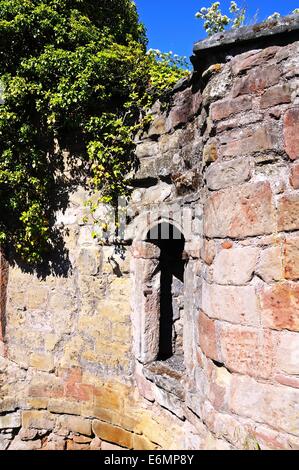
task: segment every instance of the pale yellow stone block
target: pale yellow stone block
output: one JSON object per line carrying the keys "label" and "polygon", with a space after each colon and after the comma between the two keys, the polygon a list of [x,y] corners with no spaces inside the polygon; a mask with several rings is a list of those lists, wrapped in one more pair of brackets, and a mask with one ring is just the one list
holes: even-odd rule
{"label": "pale yellow stone block", "polygon": [[53,370],[54,366],[53,357],[50,355],[34,353],[30,356],[30,360],[29,362],[30,366],[39,370],[49,372]]}

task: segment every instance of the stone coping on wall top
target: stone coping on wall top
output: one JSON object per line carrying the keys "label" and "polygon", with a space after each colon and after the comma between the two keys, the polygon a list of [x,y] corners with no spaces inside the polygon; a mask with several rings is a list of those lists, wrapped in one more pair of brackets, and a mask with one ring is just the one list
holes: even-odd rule
{"label": "stone coping on wall top", "polygon": [[243,43],[249,41],[255,40],[260,38],[272,36],[296,30],[299,30],[299,14],[291,15],[277,19],[270,20],[250,26],[243,27],[224,32],[218,33],[209,38],[196,42],[194,45],[193,51],[195,54],[201,51],[226,45],[237,43]]}
{"label": "stone coping on wall top", "polygon": [[253,45],[260,48],[277,43],[284,42],[288,43],[292,41],[291,36],[295,34],[299,36],[299,14],[296,14],[269,20],[253,25],[215,34],[209,38],[196,42],[193,48],[193,55],[191,59],[194,65],[200,66],[206,64],[209,60],[209,56],[221,58],[221,52],[228,53],[233,53],[235,49],[237,54],[243,49],[252,49]]}

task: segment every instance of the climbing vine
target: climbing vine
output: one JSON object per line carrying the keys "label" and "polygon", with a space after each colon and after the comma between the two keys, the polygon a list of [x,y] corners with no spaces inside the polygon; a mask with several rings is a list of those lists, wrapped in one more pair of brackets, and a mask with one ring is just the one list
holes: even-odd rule
{"label": "climbing vine", "polygon": [[33,265],[41,262],[55,247],[59,235],[55,222],[55,214],[66,207],[68,195],[73,186],[82,182],[94,190],[101,190],[103,200],[113,203],[117,195],[127,195],[129,185],[128,176],[134,168],[134,135],[150,118],[146,112],[157,98],[163,99],[169,88],[186,73],[183,62],[179,58],[156,51],[146,52],[146,37],[144,27],[139,21],[135,5],[131,0],[0,0],[0,229],[0,243],[2,247],[9,246],[23,260]]}

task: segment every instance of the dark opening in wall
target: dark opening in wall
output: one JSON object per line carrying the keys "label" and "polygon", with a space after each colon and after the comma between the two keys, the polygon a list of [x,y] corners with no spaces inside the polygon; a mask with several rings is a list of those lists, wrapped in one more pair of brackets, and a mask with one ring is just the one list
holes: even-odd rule
{"label": "dark opening in wall", "polygon": [[183,324],[184,302],[184,274],[185,262],[183,259],[185,240],[181,232],[171,224],[161,223],[155,227],[148,233],[147,240],[158,246],[161,250],[159,267],[160,273],[160,318],[159,341],[159,352],[157,360],[164,361],[175,355],[183,355]]}

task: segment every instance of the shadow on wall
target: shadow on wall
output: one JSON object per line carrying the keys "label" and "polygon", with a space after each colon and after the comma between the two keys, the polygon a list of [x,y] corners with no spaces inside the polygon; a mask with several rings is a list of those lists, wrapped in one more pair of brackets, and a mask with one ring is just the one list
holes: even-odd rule
{"label": "shadow on wall", "polygon": [[160,248],[160,256],[158,269],[160,272],[160,323],[159,346],[159,352],[157,360],[166,360],[173,356],[176,352],[174,333],[174,324],[175,320],[173,298],[173,286],[175,279],[184,284],[184,276],[185,262],[183,259],[185,240],[181,232],[175,226],[165,223],[161,223],[149,231],[147,235],[147,241],[154,244]]}
{"label": "shadow on wall", "polygon": [[[67,277],[72,270],[72,266],[69,257],[69,252],[65,245],[65,238],[68,234],[68,229],[62,224],[57,226],[56,219],[57,212],[64,214],[70,203],[70,195],[76,191],[79,187],[88,189],[87,181],[90,176],[89,167],[86,163],[86,150],[82,146],[75,142],[69,142],[69,139],[63,142],[65,151],[56,150],[53,146],[46,146],[41,144],[42,148],[43,154],[47,156],[47,167],[43,169],[43,173],[38,177],[43,181],[48,181],[47,188],[44,198],[44,204],[46,217],[48,222],[49,232],[48,242],[43,245],[42,258],[40,262],[31,264],[24,261],[18,254],[15,248],[20,224],[14,215],[7,208],[9,204],[5,205],[5,195],[2,199],[2,191],[0,192],[4,209],[2,210],[0,219],[1,227],[8,235],[7,243],[2,248],[9,265],[14,266],[18,266],[23,272],[34,273],[40,278],[45,278],[50,275],[54,275],[60,277]],[[6,195],[7,201],[9,201],[10,196]]]}

